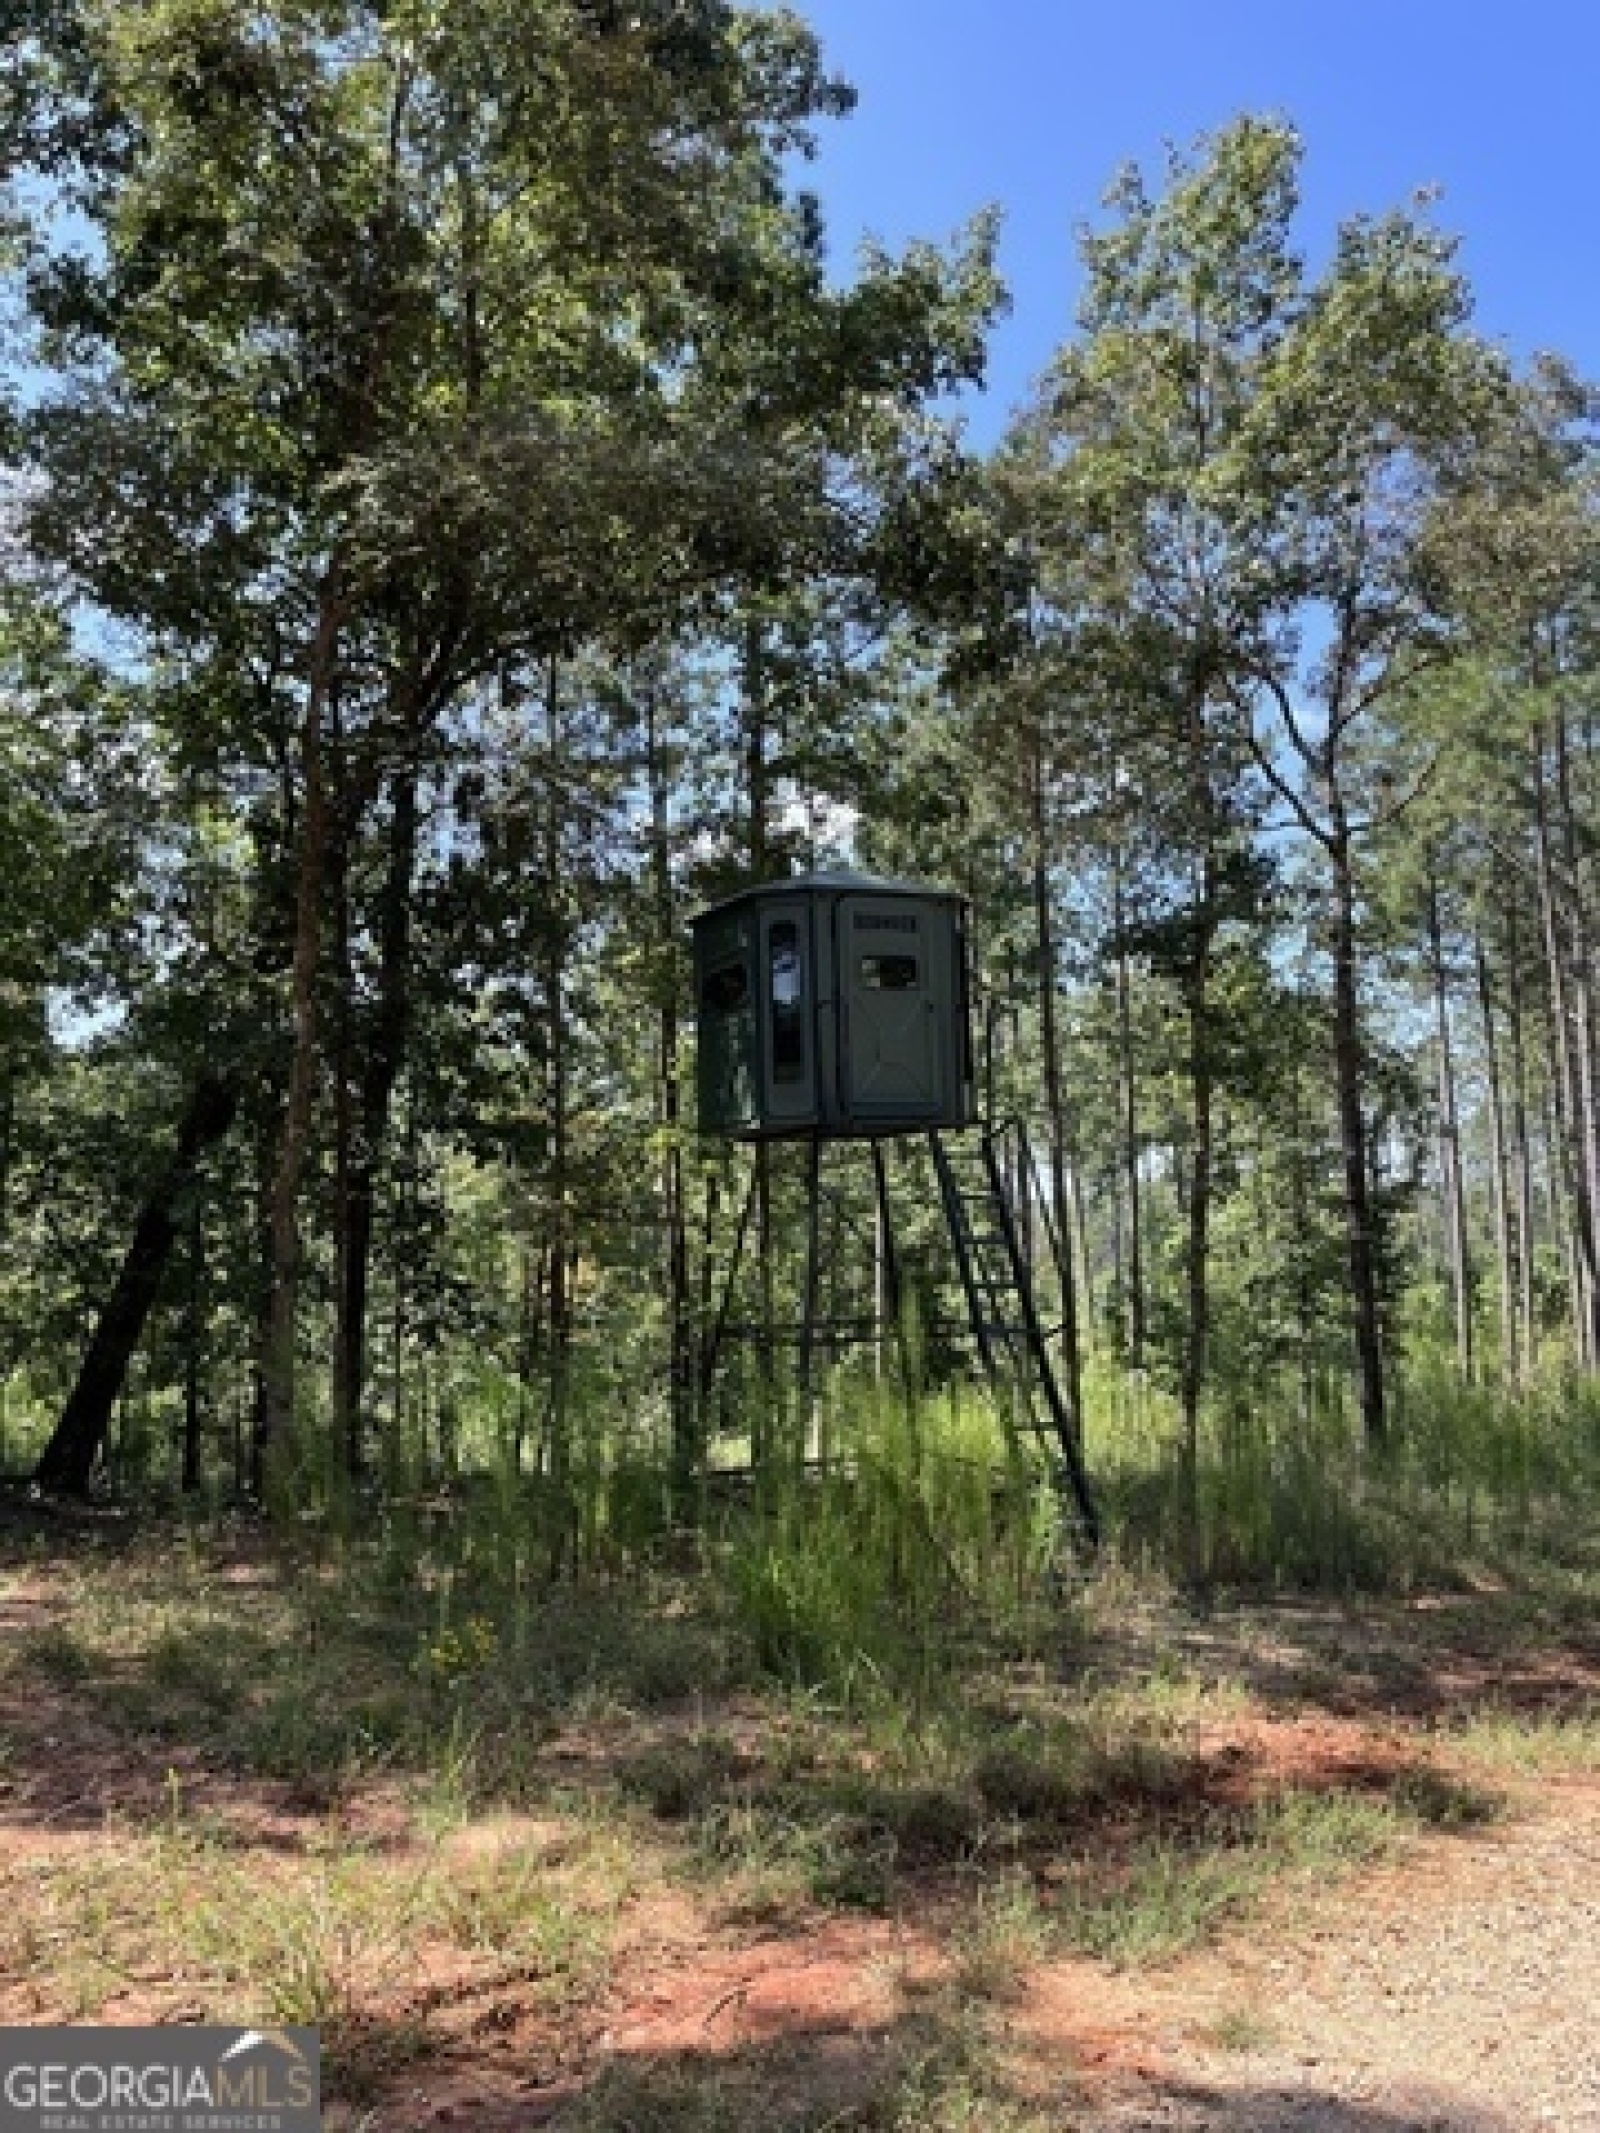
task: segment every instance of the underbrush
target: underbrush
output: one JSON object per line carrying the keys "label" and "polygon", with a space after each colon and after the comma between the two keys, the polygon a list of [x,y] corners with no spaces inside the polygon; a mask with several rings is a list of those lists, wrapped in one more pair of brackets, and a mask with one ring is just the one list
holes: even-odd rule
{"label": "underbrush", "polygon": [[[1189,1946],[1299,1869],[1363,1858],[1403,1828],[1469,1819],[1464,1793],[1406,1765],[1351,1791],[1338,1777],[1244,1801],[1205,1743],[1250,1706],[1243,1682],[1158,1649],[1107,1664],[1108,1642],[1160,1600],[1108,1574],[1063,1608],[1018,1617],[1013,1594],[988,1622],[976,1611],[935,1646],[927,1636],[945,1594],[901,1557],[899,1598],[912,1626],[901,1646],[875,1621],[870,1652],[842,1636],[803,1671],[791,1645],[774,1652],[743,1608],[738,1553],[722,1581],[668,1574],[544,1589],[468,1575],[437,1555],[404,1581],[385,1546],[348,1547],[334,1560],[266,1549],[242,1566],[189,1538],[73,1570],[59,1622],[10,1662],[35,1671],[69,1648],[73,1663],[50,1687],[156,1760],[188,1754],[144,1812],[157,1834],[205,1844],[228,1903],[250,1910],[250,1891],[232,1861],[249,1833],[206,1805],[221,1787],[249,1801],[257,1788],[350,1841],[321,1864],[317,1904],[264,1929],[268,1953],[236,1974],[281,1980],[263,2014],[288,2020],[282,1995],[339,2012],[338,1977],[446,1921],[453,1943],[511,1942],[487,1881],[390,1878],[360,1849],[363,1803],[388,1799],[411,1844],[437,1859],[458,1833],[503,1815],[559,1821],[590,1866],[615,1841],[628,1871],[682,1885],[727,1926],[801,1922],[821,1908],[890,1913],[932,1899],[996,1937],[995,1890],[1014,1930],[1030,1889],[1048,1945],[1134,1962]],[[549,1873],[543,1856],[522,1852],[496,1864],[497,1887],[531,1950],[555,1948],[565,1926],[535,1900]],[[365,1890],[389,1926],[368,1930],[354,1896]],[[211,1945],[248,1951],[249,1935],[217,1932]]]}
{"label": "underbrush", "polygon": [[[852,1367],[829,1376],[804,1411],[795,1388],[743,1374],[702,1418],[708,1459],[690,1489],[674,1471],[666,1418],[647,1402],[623,1414],[604,1375],[576,1373],[570,1398],[568,1475],[562,1488],[523,1465],[504,1390],[462,1383],[447,1456],[413,1421],[383,1441],[376,1480],[353,1488],[333,1462],[326,1415],[302,1416],[302,1458],[271,1507],[276,1522],[308,1540],[313,1561],[378,1554],[405,1588],[418,1567],[434,1579],[449,1630],[452,1586],[535,1592],[574,1573],[631,1579],[663,1567],[701,1573],[733,1607],[762,1666],[790,1680],[836,1682],[844,1674],[932,1675],[944,1664],[952,1621],[1026,1642],[1087,1571],[1071,1508],[1054,1486],[1055,1452],[987,1391],[957,1377],[916,1393]],[[1600,1579],[1600,1383],[1553,1363],[1529,1385],[1462,1381],[1452,1359],[1418,1341],[1392,1375],[1390,1436],[1380,1448],[1365,1445],[1348,1384],[1270,1376],[1211,1389],[1191,1463],[1175,1396],[1157,1377],[1091,1359],[1083,1377],[1085,1454],[1103,1512],[1106,1557],[1135,1574],[1218,1590],[1407,1592],[1533,1569]],[[180,1509],[123,1445],[115,1474],[129,1504],[166,1505],[204,1530],[227,1505],[198,1498]]]}
{"label": "underbrush", "polygon": [[1554,1373],[1523,1390],[1489,1382],[1465,1386],[1452,1366],[1423,1355],[1396,1377],[1390,1439],[1377,1450],[1363,1444],[1354,1405],[1342,1387],[1301,1388],[1270,1382],[1213,1398],[1204,1417],[1197,1467],[1192,1473],[1181,1451],[1181,1424],[1175,1400],[1144,1379],[1104,1369],[1090,1372],[1086,1405],[1089,1462],[1103,1490],[1112,1545],[1123,1562],[1227,1588],[1393,1592],[1457,1586],[1485,1573],[1562,1570],[1600,1581],[1600,1385],[1571,1373]]}
{"label": "underbrush", "polygon": [[[1507,1656],[1535,1646],[1556,1670],[1592,1617],[1594,1564],[1542,1501],[1564,1472],[1581,1510],[1582,1460],[1531,1437],[1512,1463],[1487,1409],[1474,1458],[1447,1465],[1427,1434],[1379,1465],[1359,1460],[1331,1413],[1270,1439],[1215,1423],[1201,1474],[1208,1565],[1249,1587],[1337,1587],[1338,1598],[1277,1607],[1263,1629],[1244,1602],[1197,1620],[1164,1575],[1183,1510],[1167,1412],[1147,1389],[1093,1387],[1090,1446],[1112,1510],[1111,1544],[1095,1567],[1072,1558],[1051,1488],[985,1400],[902,1398],[859,1385],[837,1388],[825,1468],[791,1453],[766,1476],[706,1490],[693,1521],[637,1455],[613,1517],[605,1470],[585,1471],[576,1574],[549,1578],[547,1491],[506,1472],[360,1508],[345,1500],[282,1526],[194,1519],[140,1531],[35,1527],[0,1577],[28,1585],[27,1628],[0,1657],[9,1710],[0,1775],[15,1822],[38,1808],[53,1830],[78,1728],[100,1848],[7,1878],[0,1974],[49,1980],[48,2013],[93,2020],[136,1980],[160,2018],[319,2023],[339,2096],[375,2097],[469,2021],[530,2024],[579,2053],[654,1901],[716,1936],[812,1932],[821,1913],[881,1914],[939,1943],[944,1994],[911,2004],[828,2115],[782,2117],[783,2069],[773,2061],[607,2072],[572,2121],[595,2129],[766,2121],[882,2131],[1057,2123],[1011,2081],[993,2041],[1019,1977],[1066,1952],[1122,1967],[1169,1960],[1273,1904],[1298,1901],[1424,1829],[1465,1830],[1498,1812],[1498,1773],[1595,1767],[1593,1702],[1525,1713],[1478,1696],[1470,1713],[1362,1764],[1338,1741],[1279,1770],[1248,1742],[1274,1707],[1392,1710],[1458,1651],[1509,1689]],[[1356,1590],[1407,1591],[1469,1521],[1476,1554],[1449,1562],[1457,1595],[1413,1609]]]}

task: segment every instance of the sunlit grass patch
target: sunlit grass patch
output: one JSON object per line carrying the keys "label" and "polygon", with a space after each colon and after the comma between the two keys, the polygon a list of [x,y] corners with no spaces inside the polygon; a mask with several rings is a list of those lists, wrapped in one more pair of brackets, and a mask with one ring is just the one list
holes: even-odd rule
{"label": "sunlit grass patch", "polygon": [[1218,2053],[1245,2054],[1265,2050],[1275,2042],[1278,2032],[1272,2019],[1255,2008],[1240,2006],[1223,2010],[1197,2027],[1196,2039],[1204,2048]]}
{"label": "sunlit grass patch", "polygon": [[1212,1812],[1183,1833],[1139,1838],[1114,1864],[1081,1857],[1063,1884],[1051,1916],[1063,1944],[1123,1968],[1168,1960],[1212,1939],[1223,1926],[1247,1914],[1277,1888],[1321,1884],[1332,1872],[1349,1870],[1389,1852],[1410,1824],[1402,1810],[1365,1795],[1287,1791],[1247,1809]]}
{"label": "sunlit grass patch", "polygon": [[1053,1911],[1053,1923],[1064,1946],[1123,1968],[1171,1958],[1209,1939],[1223,1922],[1241,1913],[1272,1879],[1264,1861],[1230,1845],[1211,1850],[1173,1840],[1153,1839],[1141,1843],[1111,1875],[1082,1874],[1066,1888]]}
{"label": "sunlit grass patch", "polygon": [[1600,1701],[1587,1701],[1569,1710],[1540,1713],[1518,1713],[1494,1708],[1479,1710],[1451,1729],[1447,1737],[1452,1747],[1474,1763],[1500,1772],[1534,1775],[1587,1774],[1600,1771]]}
{"label": "sunlit grass patch", "polygon": [[614,1885],[595,1890],[588,1878],[553,1871],[549,1857],[539,1849],[524,1847],[495,1853],[432,1875],[419,1898],[419,1913],[429,1926],[468,1954],[489,1961],[501,1980],[537,1985],[544,1999],[565,2001],[590,1997],[607,1979],[623,1889]]}
{"label": "sunlit grass patch", "polygon": [[195,1974],[205,1971],[187,1937],[191,1908],[199,1883],[164,1834],[140,1835],[110,1826],[92,1844],[37,1856],[8,1871],[0,1888],[0,1977],[31,1980],[53,2019],[91,2017],[128,1981],[157,1983],[179,1996],[187,1994]]}
{"label": "sunlit grass patch", "polygon": [[952,1933],[953,1981],[960,1992],[983,1998],[1007,1998],[1022,1990],[1028,1972],[1053,1954],[1058,1944],[1056,1924],[1042,1903],[1034,1876],[1014,1867],[985,1882]]}
{"label": "sunlit grass patch", "polygon": [[1003,2058],[984,2012],[962,2002],[958,1993],[919,2012],[896,2041],[898,2064],[882,2088],[857,2114],[840,2121],[854,2133],[1057,2133],[1064,2123],[1059,2097],[1045,2104],[1024,2096],[1007,2076]]}
{"label": "sunlit grass patch", "polygon": [[214,1980],[224,1983],[251,2012],[281,2024],[322,2026],[349,2022],[374,1988],[390,1984],[404,1967],[409,1910],[347,1871],[264,1887],[258,1880],[247,1890],[237,1866],[192,1911],[191,1945],[207,1964]]}
{"label": "sunlit grass patch", "polygon": [[555,2011],[576,2007],[605,1986],[620,1917],[641,1879],[639,1864],[610,1833],[575,1826],[560,1843],[417,1851],[341,1835],[336,1825],[307,1826],[299,1848],[266,1850],[242,1816],[219,1826],[209,1812],[192,1816],[176,1782],[163,1815],[143,1825],[109,1826],[78,1845],[29,1861],[0,1885],[0,1974],[38,1981],[40,2019],[111,2019],[130,1986],[167,2020],[310,2024],[322,2030],[330,2093],[351,2097],[374,2093],[404,2065],[433,2049],[435,2011],[461,1990],[512,1987],[520,2004]]}

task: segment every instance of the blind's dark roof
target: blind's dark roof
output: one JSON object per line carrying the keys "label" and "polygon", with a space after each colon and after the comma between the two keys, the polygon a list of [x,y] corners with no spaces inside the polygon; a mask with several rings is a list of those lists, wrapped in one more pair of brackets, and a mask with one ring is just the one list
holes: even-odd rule
{"label": "blind's dark roof", "polygon": [[697,924],[746,902],[785,898],[812,893],[851,893],[931,899],[959,900],[958,892],[932,885],[888,879],[846,869],[817,871],[752,885],[696,913],[692,923]]}

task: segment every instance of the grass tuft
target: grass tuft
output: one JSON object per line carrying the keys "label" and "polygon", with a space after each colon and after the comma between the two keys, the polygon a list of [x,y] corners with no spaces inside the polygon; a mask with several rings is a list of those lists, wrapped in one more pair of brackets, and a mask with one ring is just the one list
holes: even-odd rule
{"label": "grass tuft", "polygon": [[1496,1771],[1533,1775],[1584,1775],[1600,1772],[1600,1702],[1585,1702],[1570,1710],[1531,1714],[1488,1708],[1475,1713],[1451,1730],[1450,1744],[1473,1762]]}
{"label": "grass tuft", "polygon": [[1244,1810],[1213,1811],[1182,1836],[1156,1836],[1135,1842],[1108,1873],[1092,1861],[1081,1861],[1054,1914],[1058,1933],[1068,1946],[1124,1969],[1168,1961],[1212,1940],[1223,1926],[1247,1914],[1278,1886],[1324,1881],[1331,1870],[1345,1871],[1383,1855],[1396,1843],[1405,1825],[1403,1815],[1386,1803],[1366,1796],[1289,1791]]}
{"label": "grass tuft", "polygon": [[1223,2011],[1198,2027],[1195,2034],[1202,2046],[1214,2052],[1230,2054],[1246,2054],[1267,2050],[1275,2041],[1278,2033],[1275,2024],[1256,2009],[1238,2007]]}

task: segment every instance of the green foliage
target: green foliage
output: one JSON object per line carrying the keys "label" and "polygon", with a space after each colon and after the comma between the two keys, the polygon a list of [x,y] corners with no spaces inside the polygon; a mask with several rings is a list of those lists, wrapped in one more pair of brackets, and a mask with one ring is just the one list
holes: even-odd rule
{"label": "green foliage", "polygon": [[[884,1379],[839,1371],[805,1414],[784,1340],[806,1253],[800,1167],[778,1150],[737,1279],[741,1165],[693,1135],[683,916],[704,896],[848,853],[961,884],[974,898],[982,1101],[1035,1125],[1043,1163],[1020,1191],[1052,1319],[1078,1305],[1089,1451],[1122,1561],[1182,1567],[1195,1584],[1404,1585],[1545,1544],[1597,1493],[1596,1290],[1594,397],[1558,363],[1516,382],[1471,328],[1470,289],[1426,202],[1344,220],[1315,270],[1293,125],[1249,115],[1117,183],[1084,243],[1084,312],[1032,409],[989,464],[969,454],[936,398],[979,374],[1000,292],[993,218],[832,281],[814,204],[787,174],[849,101],[799,18],[772,9],[360,0],[31,5],[0,113],[7,250],[31,380],[6,417],[20,513],[0,651],[0,1457],[19,1473],[39,1454],[200,1077],[238,1083],[239,1125],[167,1195],[160,1280],[109,1405],[100,1479],[130,1499],[196,1479],[217,1499],[254,1486],[283,1326],[301,1368],[267,1508],[333,1561],[377,1531],[421,1716],[322,1680],[228,1720],[246,1760],[298,1774],[445,1738],[465,1701],[522,1694],[546,1579],[695,1569],[725,1620],[562,1643],[537,1692],[669,1703],[698,1669],[757,1668],[852,1704],[935,1700],[965,1624],[1029,1648],[1060,1629],[1057,1512],[960,1350],[956,1281],[915,1151],[893,1151],[916,1396],[900,1397],[872,1271],[865,1175],[836,1182],[825,1215],[827,1305],[875,1334]],[[157,1650],[134,1694],[155,1729],[232,1691],[178,1640]],[[1352,1323],[1375,1333],[1393,1441],[1358,1443],[1350,1396]],[[995,1801],[1077,1782],[1030,1746],[988,1773]]]}
{"label": "green foliage", "polygon": [[1053,1517],[1037,1475],[1008,1460],[995,1416],[972,1397],[905,1397],[893,1386],[852,1385],[847,1379],[834,1386],[823,1430],[836,1464],[831,1471],[775,1480],[763,1488],[748,1530],[732,1532],[727,1571],[738,1612],[763,1663],[785,1679],[869,1698],[882,1690],[928,1687],[954,1659],[953,1623],[1027,1623],[1044,1595]]}
{"label": "green foliage", "polygon": [[[1348,1391],[1336,1384],[1315,1388],[1309,1403],[1292,1379],[1257,1380],[1254,1397],[1214,1402],[1201,1438],[1199,1479],[1204,1564],[1220,1582],[1305,1587],[1407,1588],[1456,1578],[1474,1562],[1513,1558],[1522,1548],[1563,1548],[1581,1532],[1587,1507],[1600,1499],[1593,1391],[1586,1381],[1557,1377],[1525,1396],[1496,1387],[1463,1388],[1449,1363],[1417,1357],[1399,1383],[1400,1422],[1395,1444],[1376,1466],[1362,1448]],[[1090,1380],[1090,1459],[1108,1494],[1115,1543],[1130,1560],[1182,1565],[1188,1495],[1175,1402],[1140,1383],[1102,1374]]]}
{"label": "green foliage", "polygon": [[1394,1844],[1402,1824],[1383,1802],[1290,1793],[1237,1819],[1222,1843],[1213,1830],[1186,1841],[1157,1839],[1139,1846],[1115,1871],[1108,1887],[1074,1895],[1056,1917],[1056,1930],[1069,1945],[1121,1967],[1169,1960],[1214,1937],[1219,1929],[1289,1877],[1316,1883],[1334,1869],[1379,1856]]}

